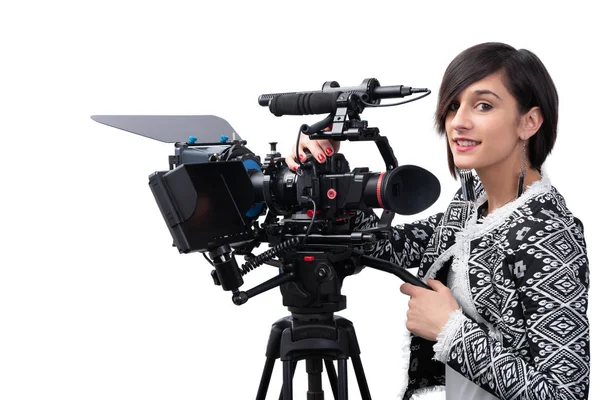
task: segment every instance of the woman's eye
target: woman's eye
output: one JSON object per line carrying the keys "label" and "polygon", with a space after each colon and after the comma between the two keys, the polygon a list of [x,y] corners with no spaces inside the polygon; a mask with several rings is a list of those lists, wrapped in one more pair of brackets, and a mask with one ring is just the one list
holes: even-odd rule
{"label": "woman's eye", "polygon": [[460,105],[456,102],[452,102],[448,108],[449,111],[454,111],[458,110],[459,106]]}
{"label": "woman's eye", "polygon": [[480,103],[478,104],[477,104],[476,108],[481,111],[488,111],[492,109],[493,108],[490,104],[484,103]]}

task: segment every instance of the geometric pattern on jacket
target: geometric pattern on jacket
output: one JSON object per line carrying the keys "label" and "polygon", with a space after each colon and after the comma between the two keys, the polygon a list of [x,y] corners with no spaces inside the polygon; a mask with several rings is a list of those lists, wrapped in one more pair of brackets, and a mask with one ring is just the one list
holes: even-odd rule
{"label": "geometric pattern on jacket", "polygon": [[[590,357],[588,307],[589,267],[582,223],[568,209],[565,201],[542,170],[542,179],[527,187],[520,197],[482,218],[478,217],[488,198],[476,176],[476,201],[465,202],[459,190],[445,211],[422,220],[393,227],[390,240],[381,241],[367,254],[391,261],[403,268],[418,268],[417,275],[423,281],[431,277],[446,283],[448,269],[452,268],[463,288],[461,298],[456,300],[463,307],[449,320],[435,343],[411,334],[407,387],[402,389],[404,400],[410,399],[412,395],[445,386],[444,363],[499,399],[587,399],[589,390]],[[359,213],[356,218],[356,230],[374,226],[379,218],[373,213]]]}

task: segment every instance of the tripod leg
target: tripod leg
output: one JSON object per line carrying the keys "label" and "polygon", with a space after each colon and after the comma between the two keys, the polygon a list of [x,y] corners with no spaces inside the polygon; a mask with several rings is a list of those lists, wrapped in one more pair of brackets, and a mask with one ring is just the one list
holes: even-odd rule
{"label": "tripod leg", "polygon": [[283,400],[293,400],[293,392],[292,383],[294,370],[293,366],[293,362],[289,360],[285,360],[287,361],[283,361],[283,386],[282,388]]}
{"label": "tripod leg", "polygon": [[347,363],[347,359],[342,358],[338,360],[338,400],[348,400],[348,382]]}
{"label": "tripod leg", "polygon": [[357,379],[357,381],[361,395],[362,400],[371,400],[371,397],[367,382],[366,377],[362,363],[359,355],[357,354],[351,357],[353,365]]}
{"label": "tripod leg", "polygon": [[360,350],[355,330],[352,324],[348,322],[345,328],[348,336],[349,344],[349,355],[353,365],[362,400],[371,400],[371,397],[367,382],[366,377],[360,356]]}
{"label": "tripod leg", "polygon": [[271,330],[267,344],[266,355],[266,360],[256,399],[259,400],[265,400],[267,393],[269,384],[274,366],[275,360],[280,359],[280,352],[279,350],[283,331],[291,326],[291,322],[289,318],[281,318],[272,325]]}
{"label": "tripod leg", "polygon": [[307,400],[324,400],[324,393],[322,389],[322,377],[321,375],[323,370],[321,358],[307,358],[306,361],[306,369],[308,376],[308,383]]}
{"label": "tripod leg", "polygon": [[333,394],[334,398],[334,400],[338,400],[338,391],[337,378],[337,374],[335,370],[334,365],[332,360],[325,360],[325,364],[329,380]]}
{"label": "tripod leg", "polygon": [[256,400],[265,400],[267,395],[268,389],[269,384],[272,373],[274,367],[275,359],[271,358],[267,358],[265,364],[261,378],[257,395]]}
{"label": "tripod leg", "polygon": [[[297,361],[293,361],[292,368],[292,381],[295,374],[295,370],[297,365]],[[283,400],[283,386],[282,384],[282,388],[280,392],[279,400]]]}

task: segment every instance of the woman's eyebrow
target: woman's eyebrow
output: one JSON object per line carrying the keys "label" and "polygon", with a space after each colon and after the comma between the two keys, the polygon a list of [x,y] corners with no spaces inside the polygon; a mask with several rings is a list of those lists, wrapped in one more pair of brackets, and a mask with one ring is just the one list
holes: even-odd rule
{"label": "woman's eyebrow", "polygon": [[481,95],[490,94],[494,96],[500,100],[503,100],[498,95],[490,90],[486,89],[482,89],[484,90],[475,90],[474,93],[478,95]]}

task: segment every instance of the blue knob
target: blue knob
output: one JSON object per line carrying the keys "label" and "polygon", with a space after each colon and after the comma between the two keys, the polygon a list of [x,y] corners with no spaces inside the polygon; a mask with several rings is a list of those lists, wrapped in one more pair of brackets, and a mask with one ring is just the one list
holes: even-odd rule
{"label": "blue knob", "polygon": [[220,143],[226,143],[229,138],[227,136],[221,135],[220,139]]}
{"label": "blue knob", "polygon": [[195,143],[197,140],[197,138],[193,136],[189,136],[188,143],[191,144]]}

